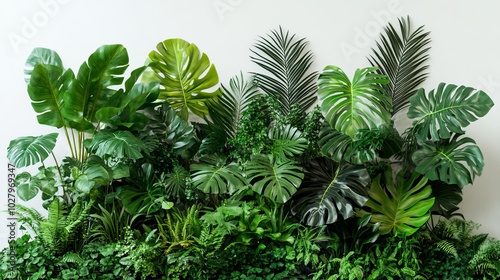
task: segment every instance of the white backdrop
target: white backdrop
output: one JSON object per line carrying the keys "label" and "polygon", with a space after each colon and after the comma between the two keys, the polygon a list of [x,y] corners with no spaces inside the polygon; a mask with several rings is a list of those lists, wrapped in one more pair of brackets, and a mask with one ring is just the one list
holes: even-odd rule
{"label": "white backdrop", "polygon": [[389,1],[359,0],[353,1],[331,0],[302,1],[290,0],[186,0],[182,1],[160,0],[137,1],[57,0],[2,1],[0,30],[1,58],[0,62],[2,131],[0,146],[1,175],[0,184],[0,247],[5,246],[9,235],[7,208],[7,172],[6,149],[10,140],[22,136],[53,132],[52,128],[38,126],[24,83],[23,69],[26,58],[34,47],[44,47],[56,50],[62,58],[64,65],[76,71],[79,66],[99,45],[121,43],[128,49],[131,69],[141,66],[149,53],[160,41],[171,38],[182,38],[197,45],[216,65],[221,82],[226,83],[231,76],[256,69],[249,59],[249,49],[257,38],[280,26],[301,38],[306,37],[315,56],[314,68],[318,71],[331,64],[339,66],[350,76],[356,68],[369,66],[366,57],[383,27],[389,21],[396,24],[399,16],[410,16],[414,26],[425,25],[425,29],[431,32],[430,76],[424,86],[428,92],[442,82],[472,86],[487,92],[497,104],[487,116],[467,128],[468,135],[475,139],[484,152],[486,165],[483,175],[476,180],[475,185],[464,188],[464,200],[460,206],[465,217],[481,224],[480,232],[488,232],[492,237],[500,238],[500,193],[498,169],[500,165],[500,152],[497,146],[500,136],[499,126],[500,114],[500,72],[499,68],[500,32],[499,1],[482,1],[413,1],[393,0]]}

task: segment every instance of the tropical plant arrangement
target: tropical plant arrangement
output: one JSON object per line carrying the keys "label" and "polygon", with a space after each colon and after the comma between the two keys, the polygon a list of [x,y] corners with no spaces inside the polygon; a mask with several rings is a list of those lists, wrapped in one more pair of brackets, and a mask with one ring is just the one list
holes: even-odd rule
{"label": "tropical plant arrangement", "polygon": [[[483,171],[484,161],[480,148],[464,132],[465,127],[488,113],[494,103],[485,92],[468,87],[442,83],[428,93],[420,86],[428,75],[429,33],[422,27],[412,29],[409,18],[400,18],[397,27],[389,23],[368,60],[370,67],[357,69],[351,79],[337,66],[327,66],[320,72],[312,71],[313,55],[305,38],[299,39],[281,27],[260,38],[251,49],[251,59],[262,71],[234,76],[227,84],[220,85],[216,68],[197,46],[181,39],[170,39],[160,42],[149,55],[146,65],[133,70],[127,78],[128,54],[122,45],[105,45],[98,48],[76,72],[65,67],[55,50],[35,48],[27,60],[25,71],[28,93],[40,124],[55,127],[56,132],[38,136],[24,136],[11,141],[8,150],[9,162],[20,168],[39,164],[39,173],[21,172],[15,179],[17,196],[25,202],[41,195],[47,216],[19,203],[16,212],[27,233],[1,252],[0,276],[5,279],[455,279],[500,278],[500,242],[473,231],[478,225],[464,219],[458,211],[463,189]],[[61,160],[53,152],[58,138],[65,138],[69,154]],[[401,134],[397,130],[397,116],[404,112],[414,123]]]}

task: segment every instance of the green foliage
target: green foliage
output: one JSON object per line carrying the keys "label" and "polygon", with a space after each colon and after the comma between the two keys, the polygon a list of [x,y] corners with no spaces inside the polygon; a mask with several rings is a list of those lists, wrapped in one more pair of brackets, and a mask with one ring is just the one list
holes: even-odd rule
{"label": "green foliage", "polygon": [[389,82],[385,76],[376,73],[377,67],[370,67],[361,69],[357,69],[351,81],[343,71],[339,67],[333,66],[327,66],[320,75],[318,81],[318,96],[323,114],[326,120],[332,128],[354,139],[358,131],[364,129],[375,129],[382,125],[391,123],[390,119],[391,117],[388,111],[390,107],[390,100],[388,96],[383,94],[383,89],[382,85]]}
{"label": "green foliage", "polygon": [[125,207],[120,207],[113,203],[109,211],[101,205],[98,205],[101,214],[92,214],[88,215],[92,218],[92,224],[88,236],[88,238],[94,242],[98,240],[102,242],[112,243],[124,240],[127,232],[127,228],[132,228],[134,223],[140,215],[138,214],[132,215],[125,211]]}
{"label": "green foliage", "polygon": [[310,162],[305,172],[305,177],[303,183],[293,198],[293,202],[291,210],[293,214],[298,214],[303,222],[310,226],[315,226],[334,223],[340,218],[339,213],[344,220],[354,215],[354,208],[363,206],[367,200],[365,193],[370,180],[368,172],[362,166],[346,165],[342,166],[327,158],[319,158]]}
{"label": "green foliage", "polygon": [[375,223],[380,222],[380,232],[383,234],[391,233],[405,236],[409,236],[416,232],[419,228],[427,222],[430,216],[430,209],[434,203],[434,198],[431,197],[432,189],[427,183],[426,177],[421,178],[420,174],[414,173],[409,177],[405,177],[405,170],[398,172],[397,176],[394,180],[392,173],[392,169],[388,169],[384,174],[382,179],[382,175],[378,175],[372,182],[371,188],[368,192],[369,198],[365,205],[370,208],[373,214],[371,221]]}
{"label": "green foliage", "polygon": [[300,156],[304,151],[307,147],[308,143],[306,138],[302,137],[302,133],[296,128],[289,125],[284,126],[276,126],[270,129],[268,135],[272,142],[270,149],[271,154],[276,161],[282,162],[288,159],[292,159],[296,156]]}
{"label": "green foliage", "polygon": [[313,61],[313,56],[311,52],[306,50],[307,42],[304,38],[296,40],[295,35],[291,35],[280,27],[279,30],[274,30],[267,38],[261,37],[252,50],[251,60],[263,69],[266,74],[260,73],[254,73],[256,82],[259,88],[269,95],[274,96],[279,102],[281,111],[283,115],[288,115],[293,104],[298,104],[300,110],[305,111],[316,102],[316,90],[314,82],[318,73],[308,71]]}
{"label": "green foliage", "polygon": [[200,164],[191,164],[191,179],[193,186],[201,190],[205,193],[212,194],[231,194],[247,185],[247,180],[243,177],[242,172],[235,163],[226,164],[225,158],[212,156],[208,157],[202,158]]}
{"label": "green foliage", "polygon": [[167,101],[173,109],[177,111],[180,117],[184,120],[188,120],[189,112],[191,112],[198,116],[203,117],[208,114],[207,101],[216,98],[219,94],[217,90],[211,92],[210,89],[215,86],[219,82],[217,73],[214,65],[212,65],[206,54],[200,52],[197,46],[180,39],[168,39],[157,44],[156,50],[150,52],[149,57],[151,61],[149,65],[156,74],[154,80],[158,80],[162,88],[160,91],[159,99]]}
{"label": "green foliage", "polygon": [[372,49],[374,54],[370,56],[369,60],[372,65],[378,67],[380,72],[389,78],[390,83],[384,85],[385,93],[391,97],[392,101],[392,115],[394,115],[409,105],[408,99],[416,93],[418,87],[425,81],[428,76],[428,67],[425,63],[429,58],[428,52],[430,48],[428,45],[430,43],[429,32],[424,32],[423,25],[415,30],[412,30],[409,17],[399,19],[399,32],[390,22],[385,28],[385,34],[380,35],[380,40],[377,44],[377,49]]}
{"label": "green foliage", "polygon": [[299,187],[304,176],[300,168],[294,161],[288,160],[281,162],[276,161],[272,162],[266,155],[254,155],[249,162],[248,161],[246,172],[252,185],[252,189],[257,193],[270,198],[279,203],[284,203],[292,197]]}
{"label": "green foliage", "polygon": [[52,152],[55,146],[58,133],[51,133],[46,135],[34,136],[30,136],[20,137],[14,140],[10,141],[9,145],[7,149],[7,156],[10,162],[19,168],[29,166],[35,164],[39,162],[43,162]]}
{"label": "green foliage", "polygon": [[185,213],[176,207],[169,209],[165,219],[156,218],[158,223],[159,234],[162,240],[162,248],[165,248],[165,253],[167,254],[177,249],[182,248],[186,249],[194,243],[194,237],[199,235],[201,229],[198,214],[198,207],[196,204],[185,210]]}

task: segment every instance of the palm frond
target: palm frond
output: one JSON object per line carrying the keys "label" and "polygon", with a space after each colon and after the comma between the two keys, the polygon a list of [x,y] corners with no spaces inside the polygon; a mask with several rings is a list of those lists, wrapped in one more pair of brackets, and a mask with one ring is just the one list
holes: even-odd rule
{"label": "palm frond", "polygon": [[251,50],[252,55],[250,59],[269,74],[255,73],[257,85],[266,93],[270,95],[276,96],[282,107],[282,114],[287,115],[290,110],[292,104],[298,103],[301,109],[305,111],[316,101],[316,87],[315,83],[317,76],[317,72],[310,72],[309,69],[313,61],[313,55],[310,51],[306,49],[308,43],[305,38],[297,39],[287,31],[285,32],[280,26],[279,30],[274,30],[266,37],[261,37]]}
{"label": "palm frond", "polygon": [[430,48],[428,45],[430,43],[429,32],[425,32],[422,25],[414,31],[412,31],[409,17],[399,19],[399,32],[393,25],[389,24],[385,29],[385,35],[381,35],[380,40],[377,44],[377,49],[373,49],[373,54],[368,59],[371,64],[378,67],[380,72],[389,77],[390,83],[384,86],[387,93],[392,99],[393,107],[392,114],[395,114],[409,105],[409,98],[415,94],[418,86],[424,82],[428,75],[426,62],[429,58],[428,52]]}

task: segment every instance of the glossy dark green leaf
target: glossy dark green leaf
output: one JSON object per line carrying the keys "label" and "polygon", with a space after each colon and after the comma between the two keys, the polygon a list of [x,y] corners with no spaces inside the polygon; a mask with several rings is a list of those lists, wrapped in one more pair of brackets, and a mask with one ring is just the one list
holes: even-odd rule
{"label": "glossy dark green leaf", "polygon": [[475,177],[480,175],[484,167],[484,159],[480,149],[471,138],[466,137],[460,138],[461,134],[455,134],[450,139],[446,139],[439,142],[434,142],[428,141],[422,144],[421,147],[412,154],[412,159],[416,165],[416,171],[424,175],[431,180],[440,180],[448,184],[456,184],[461,187],[470,184],[474,181]]}
{"label": "glossy dark green leaf", "polygon": [[7,157],[10,163],[14,165],[18,168],[29,166],[45,160],[51,153],[55,146],[58,134],[59,133],[51,133],[46,135],[34,136],[30,136],[20,137],[11,141],[7,149]]}
{"label": "glossy dark green leaf", "polygon": [[407,114],[408,118],[414,119],[411,133],[416,136],[419,144],[427,140],[436,141],[450,138],[453,133],[463,134],[463,128],[467,127],[470,123],[487,114],[494,104],[491,98],[483,91],[476,91],[472,88],[463,86],[458,86],[451,84],[440,83],[437,89],[431,90],[427,95],[423,89],[419,89],[415,95],[410,100],[410,107]]}
{"label": "glossy dark green leaf", "polygon": [[15,183],[17,191],[17,194],[20,199],[24,201],[28,201],[34,198],[38,193],[40,185],[39,183],[39,179],[35,177],[32,177],[30,173],[28,172],[22,172],[16,176]]}
{"label": "glossy dark green leaf", "polygon": [[247,185],[247,180],[243,177],[243,173],[239,168],[237,164],[233,163],[226,164],[225,158],[221,157],[210,156],[202,159],[201,163],[191,165],[191,178],[193,186],[201,190],[206,193],[213,194],[231,194]]}
{"label": "glossy dark green leaf", "polygon": [[279,203],[286,203],[297,190],[301,183],[304,176],[300,167],[295,162],[290,160],[282,162],[271,162],[268,156],[262,155],[253,155],[247,165],[247,170],[246,170],[248,177],[251,181],[252,189],[259,194],[266,196]]}
{"label": "glossy dark green leaf", "polygon": [[275,159],[281,162],[286,161],[290,159],[294,159],[294,156],[300,156],[308,146],[308,142],[306,138],[303,137],[301,132],[296,128],[289,125],[284,126],[275,126],[269,130],[268,135],[271,140],[272,144],[271,148],[271,152]]}
{"label": "glossy dark green leaf", "polygon": [[367,200],[366,196],[366,190],[370,182],[370,176],[364,167],[353,165],[346,165],[342,166],[327,158],[318,158],[310,163],[305,172],[305,177],[301,187],[294,196],[291,210],[294,215],[299,215],[301,221],[311,226],[317,226],[327,224],[332,224],[342,217],[344,219],[351,218],[354,214],[354,208],[363,206]]}
{"label": "glossy dark green leaf", "polygon": [[34,48],[30,54],[25,64],[25,68],[24,72],[26,76],[25,80],[27,85],[30,83],[31,75],[33,70],[36,66],[41,64],[46,65],[51,65],[61,69],[64,69],[62,61],[58,54],[53,50],[45,48]]}
{"label": "glossy dark green leaf", "polygon": [[119,159],[123,158],[138,159],[142,157],[142,152],[145,148],[144,143],[135,136],[130,131],[118,131],[113,133],[109,132],[100,132],[95,134],[94,138],[86,142],[86,146],[89,152],[101,157],[110,156]]}

